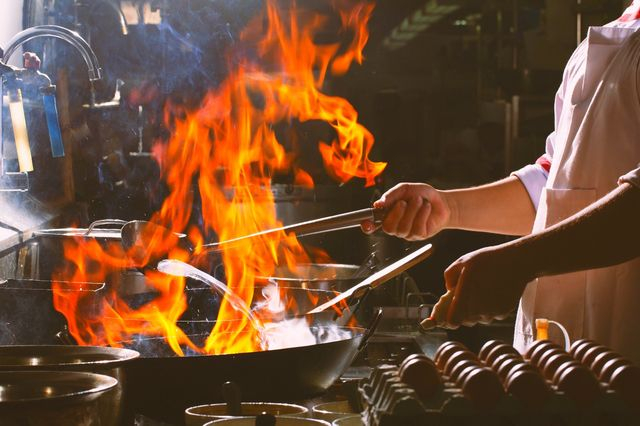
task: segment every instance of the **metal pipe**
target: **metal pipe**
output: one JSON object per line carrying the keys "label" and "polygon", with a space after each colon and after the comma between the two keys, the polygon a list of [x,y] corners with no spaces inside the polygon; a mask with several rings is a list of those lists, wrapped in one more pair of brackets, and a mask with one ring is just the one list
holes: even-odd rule
{"label": "metal pipe", "polygon": [[25,43],[36,38],[45,37],[57,38],[66,41],[79,51],[83,58],[87,66],[89,79],[91,82],[102,79],[101,71],[97,57],[87,42],[77,33],[61,26],[51,25],[42,25],[26,29],[15,35],[9,42],[2,59],[6,63],[16,50]]}

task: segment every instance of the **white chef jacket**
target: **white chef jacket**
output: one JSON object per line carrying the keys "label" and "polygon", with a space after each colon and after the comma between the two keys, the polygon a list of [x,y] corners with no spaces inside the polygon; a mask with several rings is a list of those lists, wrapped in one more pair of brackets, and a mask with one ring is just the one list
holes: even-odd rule
{"label": "white chef jacket", "polygon": [[[620,176],[637,167],[640,157],[640,44],[639,19],[626,22],[614,22],[603,27],[590,27],[586,40],[576,49],[566,66],[562,83],[555,97],[555,131],[547,138],[545,154],[536,163],[514,172],[526,188],[537,211],[533,232],[538,232],[572,215],[612,190]],[[524,352],[535,337],[535,318],[545,318],[557,321],[566,326],[572,340],[587,337],[609,346],[638,363],[640,359],[640,338],[634,333],[640,323],[640,258],[617,266],[537,279],[527,285],[519,306],[513,345]],[[624,176],[623,180],[634,182],[637,171]],[[562,343],[562,338],[550,329],[550,337]]]}
{"label": "white chef jacket", "polygon": [[[547,137],[545,149],[545,154],[542,155],[535,164],[527,165],[511,174],[519,178],[527,190],[532,201],[537,211],[539,203],[540,196],[546,184],[553,156],[556,134],[555,130]],[[570,59],[565,69],[562,82],[555,96],[554,103],[555,128],[557,129],[563,108],[565,93],[567,89],[568,76],[567,75],[570,70],[577,66],[571,63],[584,60],[584,55],[577,55],[578,51],[584,48],[588,41],[588,37],[578,48]],[[627,28],[637,30],[640,26],[640,20],[632,20],[627,22],[618,21],[614,21],[601,28]],[[589,32],[598,31],[598,27],[591,27]]]}

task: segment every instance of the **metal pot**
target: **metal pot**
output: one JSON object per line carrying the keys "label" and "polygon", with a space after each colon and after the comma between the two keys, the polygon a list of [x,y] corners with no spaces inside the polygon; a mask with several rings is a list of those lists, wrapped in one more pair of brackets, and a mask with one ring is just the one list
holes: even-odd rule
{"label": "metal pot", "polygon": [[98,373],[110,376],[117,380],[117,386],[110,392],[108,397],[103,398],[98,404],[103,413],[101,417],[109,424],[122,424],[130,421],[126,406],[122,402],[127,394],[125,372],[122,365],[138,357],[139,353],[134,350],[104,347],[78,346],[33,345],[29,346],[0,346],[0,372],[13,371],[33,372],[38,371],[72,371]]}
{"label": "metal pot", "polygon": [[95,425],[118,426],[118,419],[113,416],[113,410],[118,410],[119,400],[117,393],[117,380],[109,376],[91,373],[79,372],[31,371],[10,371],[0,373],[0,423],[5,426],[40,425],[58,426],[79,425]]}

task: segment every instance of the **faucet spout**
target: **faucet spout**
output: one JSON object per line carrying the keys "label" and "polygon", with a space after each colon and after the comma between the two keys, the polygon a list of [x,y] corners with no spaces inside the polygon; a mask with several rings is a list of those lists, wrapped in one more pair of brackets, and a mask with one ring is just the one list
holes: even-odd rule
{"label": "faucet spout", "polygon": [[45,37],[57,38],[66,41],[79,51],[83,58],[87,66],[89,79],[91,82],[102,79],[102,74],[97,57],[87,42],[77,33],[61,26],[51,25],[41,25],[32,27],[24,30],[14,36],[9,42],[5,50],[4,57],[1,59],[6,63],[13,53],[23,44],[36,38]]}

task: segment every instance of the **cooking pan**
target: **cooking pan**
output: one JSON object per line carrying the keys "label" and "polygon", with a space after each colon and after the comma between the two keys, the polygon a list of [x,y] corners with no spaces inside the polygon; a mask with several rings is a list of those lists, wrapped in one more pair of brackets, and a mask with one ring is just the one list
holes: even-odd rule
{"label": "cooking pan", "polygon": [[113,415],[114,410],[118,409],[119,399],[114,397],[117,387],[117,380],[109,376],[92,373],[80,372],[36,371],[10,371],[0,373],[0,424],[4,426],[45,425],[55,426],[88,425],[117,426],[121,424]]}
{"label": "cooking pan", "polygon": [[[225,355],[198,355],[181,357],[168,354],[163,338],[141,338],[127,344],[141,353],[141,357],[125,365],[128,382],[129,401],[134,411],[150,418],[170,423],[182,424],[186,407],[215,402],[223,402],[222,384],[228,381],[235,382],[240,388],[245,401],[294,401],[315,396],[327,390],[353,361],[357,355],[366,345],[368,339],[375,329],[380,318],[379,312],[368,329],[356,327],[338,327],[348,336],[335,341],[282,349]],[[189,336],[195,341],[204,339],[207,335]],[[322,329],[323,325],[314,325],[317,329]]]}
{"label": "cooking pan", "polygon": [[0,346],[0,374],[11,374],[7,372],[40,372],[44,371],[97,373],[110,376],[117,380],[117,384],[111,392],[100,400],[95,408],[99,413],[105,424],[118,425],[130,423],[123,397],[126,393],[126,386],[125,373],[122,366],[133,359],[138,357],[139,353],[132,350],[119,348],[61,345],[19,345],[17,346]]}

